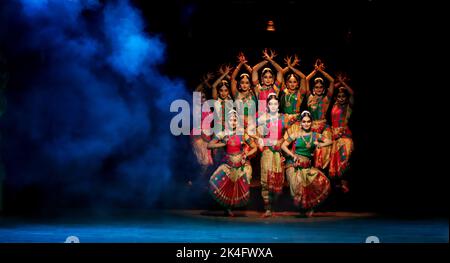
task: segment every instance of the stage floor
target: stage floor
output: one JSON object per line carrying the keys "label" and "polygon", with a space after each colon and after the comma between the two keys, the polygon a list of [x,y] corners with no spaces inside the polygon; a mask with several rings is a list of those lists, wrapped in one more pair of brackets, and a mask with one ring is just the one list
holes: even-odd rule
{"label": "stage floor", "polygon": [[260,218],[261,213],[253,211],[237,211],[234,218],[224,217],[221,211],[187,210],[152,213],[138,216],[134,215],[94,218],[61,218],[48,220],[5,217],[0,217],[0,242],[35,243],[63,243],[68,236],[77,236],[81,242],[135,243],[176,242],[230,242],[275,243],[279,242],[310,243],[364,243],[368,236],[377,236],[382,243],[408,243],[449,242],[449,228],[448,219],[444,218],[430,219],[408,219],[388,218],[369,213],[330,212],[322,213],[317,213],[311,218],[298,218],[294,212],[277,212],[273,218]]}

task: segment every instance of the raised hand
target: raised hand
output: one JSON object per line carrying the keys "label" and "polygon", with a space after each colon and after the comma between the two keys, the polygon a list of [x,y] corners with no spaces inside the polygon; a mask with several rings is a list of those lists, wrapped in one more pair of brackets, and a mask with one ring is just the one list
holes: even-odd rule
{"label": "raised hand", "polygon": [[336,77],[337,77],[337,80],[342,83],[344,83],[350,80],[348,77],[345,73],[339,72]]}
{"label": "raised hand", "polygon": [[269,53],[268,55],[268,50],[266,47],[263,51],[263,58],[267,60],[271,59],[270,58]]}
{"label": "raised hand", "polygon": [[221,65],[219,69],[219,71],[220,75],[227,74],[231,71],[232,67],[229,65],[224,65],[226,64],[222,65]]}
{"label": "raised hand", "polygon": [[238,62],[242,64],[244,64],[248,62],[243,52],[240,52],[237,57],[238,58]]}
{"label": "raised hand", "polygon": [[293,58],[289,57],[286,57],[284,60],[285,64],[289,67],[293,66],[291,64],[291,59]]}
{"label": "raised hand", "polygon": [[294,59],[291,65],[293,67],[299,64],[300,60],[297,55],[294,55]]}
{"label": "raised hand", "polygon": [[231,65],[230,65],[225,65],[224,68],[224,73],[229,74],[230,71],[231,73],[232,67]]}
{"label": "raised hand", "polygon": [[275,58],[278,54],[273,50],[271,48],[270,53],[271,54],[270,59],[271,59]]}
{"label": "raised hand", "polygon": [[213,78],[214,74],[213,76],[213,73],[209,72],[208,73],[204,75],[202,80],[205,84],[206,83]]}

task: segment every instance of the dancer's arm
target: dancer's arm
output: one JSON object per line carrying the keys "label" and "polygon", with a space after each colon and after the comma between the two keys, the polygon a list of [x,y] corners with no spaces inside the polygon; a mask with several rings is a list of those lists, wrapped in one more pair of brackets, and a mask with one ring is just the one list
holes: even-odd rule
{"label": "dancer's arm", "polygon": [[210,141],[207,146],[208,149],[212,149],[224,147],[227,145],[223,142],[221,142],[217,139],[214,139]]}
{"label": "dancer's arm", "polygon": [[264,53],[264,55],[265,59],[270,62],[277,71],[276,82],[277,80],[278,85],[274,85],[275,89],[275,91],[278,95],[279,90],[283,81],[283,69],[278,63],[273,60],[276,56],[277,54],[272,50],[270,50],[270,56],[266,49]]}
{"label": "dancer's arm", "polygon": [[218,95],[217,88],[218,86],[226,76],[228,76],[229,73],[231,69],[230,66],[226,65],[227,66],[222,66],[219,71],[220,72],[222,72],[222,75],[213,83],[212,88],[212,96],[214,100],[216,100],[218,99]]}
{"label": "dancer's arm", "polygon": [[[265,59],[259,63],[252,68],[252,82],[254,86],[258,86],[256,85],[259,84],[259,80],[258,71],[269,62]],[[264,51],[263,52],[264,54]]]}

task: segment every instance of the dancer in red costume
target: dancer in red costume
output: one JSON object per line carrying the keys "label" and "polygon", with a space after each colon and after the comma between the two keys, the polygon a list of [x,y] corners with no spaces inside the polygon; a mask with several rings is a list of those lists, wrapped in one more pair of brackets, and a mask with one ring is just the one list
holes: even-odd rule
{"label": "dancer in red costume", "polygon": [[[313,93],[311,94],[309,89],[307,89],[307,95],[308,99],[307,103],[308,109],[311,113],[313,120],[312,131],[321,134],[326,138],[330,140],[332,139],[332,133],[326,119],[326,115],[333,95],[334,85],[334,79],[329,74],[324,71],[325,67],[323,63],[319,60],[316,60],[315,68],[307,77],[307,82],[318,73],[320,73],[327,78],[329,85],[327,93],[324,87],[324,80],[320,77],[315,78],[314,81]],[[330,160],[331,146],[329,147],[322,147],[315,150],[314,157],[314,167],[321,169],[325,169],[328,167]]]}
{"label": "dancer in red costume", "polygon": [[353,90],[347,84],[347,79],[344,75],[340,74],[337,77],[337,83],[338,91],[335,102],[332,109],[331,116],[331,125],[333,136],[333,143],[331,153],[331,159],[329,172],[329,176],[333,179],[337,179],[337,186],[341,188],[344,193],[349,191],[347,180],[342,179],[349,166],[349,159],[353,150],[353,143],[351,130],[349,129],[348,124],[352,112],[353,100]]}
{"label": "dancer in red costume", "polygon": [[[222,147],[226,147],[226,156],[222,165],[220,165],[210,178],[209,183],[209,190],[214,199],[222,205],[226,210],[226,215],[233,216],[232,208],[244,206],[248,203],[250,194],[249,187],[252,175],[252,169],[246,157],[257,151],[256,146],[250,141],[250,137],[238,125],[238,116],[236,111],[230,111],[228,118],[227,129],[223,132],[216,134],[213,140],[208,145],[209,150]],[[250,151],[246,152],[243,147],[246,142],[251,146]]]}

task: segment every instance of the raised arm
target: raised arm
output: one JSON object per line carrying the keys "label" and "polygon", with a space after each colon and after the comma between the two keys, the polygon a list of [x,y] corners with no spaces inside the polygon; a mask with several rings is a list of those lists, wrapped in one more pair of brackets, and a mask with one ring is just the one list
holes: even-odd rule
{"label": "raised arm", "polygon": [[252,82],[255,87],[258,83],[259,85],[259,78],[258,73],[260,69],[268,63],[268,61],[264,59],[264,60],[257,64],[252,68]]}
{"label": "raised arm", "polygon": [[227,65],[226,66],[222,66],[219,71],[220,72],[222,73],[218,79],[213,83],[212,88],[212,96],[214,100],[217,100],[218,96],[217,88],[220,83],[221,83],[223,79],[227,77],[231,69],[231,67]]}
{"label": "raised arm", "polygon": [[236,98],[238,93],[237,85],[238,85],[236,78],[240,70],[244,63],[240,62],[235,69],[232,74],[231,79],[231,89],[233,97],[234,98]]}
{"label": "raised arm", "polygon": [[309,83],[305,80],[307,79],[306,75],[296,68],[294,67],[299,64],[300,61],[296,54],[294,57],[294,59],[291,63],[291,59],[290,57],[286,59],[285,60],[286,63],[288,68],[294,72],[294,74],[298,75],[301,79],[300,88],[299,90],[304,93],[307,93],[307,90],[309,90],[309,85],[306,84]]}
{"label": "raised arm", "polygon": [[310,80],[316,75],[318,71],[317,66],[315,66],[315,68],[306,78],[305,84],[306,92],[306,97],[308,97],[311,93],[309,86],[310,84]]}
{"label": "raised arm", "polygon": [[334,78],[329,75],[329,74],[324,71],[325,67],[323,63],[321,63],[318,67],[318,71],[324,75],[328,80],[329,82],[329,86],[327,96],[328,97],[331,99],[333,95],[334,89]]}
{"label": "raised arm", "polygon": [[211,88],[209,81],[213,78],[213,74],[211,73],[207,73],[207,74],[203,76],[202,81],[196,88],[195,91],[204,91],[205,87]]}
{"label": "raised arm", "polygon": [[264,56],[266,60],[270,62],[277,71],[277,75],[276,80],[281,84],[283,80],[283,68],[277,63],[273,60],[277,55],[273,50],[270,50],[270,56],[267,50],[264,51]]}

